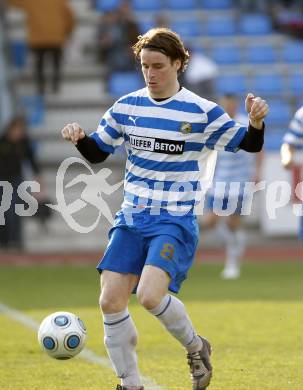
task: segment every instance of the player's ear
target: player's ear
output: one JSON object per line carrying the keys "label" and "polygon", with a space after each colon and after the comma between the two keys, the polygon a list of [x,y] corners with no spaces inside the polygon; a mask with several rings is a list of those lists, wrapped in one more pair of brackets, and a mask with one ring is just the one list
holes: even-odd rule
{"label": "player's ear", "polygon": [[176,61],[175,59],[174,65],[175,67],[177,72],[179,72],[181,68],[181,61],[182,60],[178,59]]}

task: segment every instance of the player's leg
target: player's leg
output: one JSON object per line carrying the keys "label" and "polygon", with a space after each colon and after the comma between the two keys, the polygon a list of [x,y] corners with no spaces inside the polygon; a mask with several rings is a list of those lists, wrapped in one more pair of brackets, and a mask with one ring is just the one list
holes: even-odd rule
{"label": "player's leg", "polygon": [[197,390],[206,388],[210,381],[212,370],[209,359],[210,352],[210,346],[207,340],[198,336],[186,311],[184,304],[176,297],[168,293],[168,289],[177,292],[180,287],[181,282],[186,278],[186,273],[192,262],[196,246],[196,242],[193,239],[192,245],[186,245],[172,236],[162,235],[153,239],[150,243],[146,264],[143,270],[137,290],[138,301],[152,314],[161,322],[171,335],[177,339],[186,349],[188,353],[188,362],[190,366],[192,377],[193,389]]}
{"label": "player's leg", "polygon": [[240,272],[241,260],[245,250],[246,244],[246,237],[242,222],[243,217],[238,214],[234,214],[228,217],[226,227],[227,230],[226,235],[227,236],[226,243],[226,257],[225,266],[221,276],[226,279],[234,279],[240,277]]}
{"label": "player's leg", "polygon": [[140,388],[140,379],[135,349],[137,342],[137,332],[133,321],[128,311],[128,300],[131,293],[138,282],[138,276],[129,274],[126,275],[104,270],[101,275],[101,285],[100,306],[103,314],[104,334],[104,342],[109,356],[118,377],[122,379],[121,385],[126,386],[131,386],[135,388]]}
{"label": "player's leg", "polygon": [[136,233],[126,229],[115,228],[111,230],[110,241],[104,256],[97,268],[101,272],[101,285],[100,306],[103,314],[104,332],[104,342],[109,356],[118,377],[121,378],[121,384],[117,388],[136,390],[142,389],[140,379],[135,349],[137,341],[137,332],[133,321],[127,308],[129,297],[138,282],[140,272],[142,268],[137,260],[142,256],[140,238]]}

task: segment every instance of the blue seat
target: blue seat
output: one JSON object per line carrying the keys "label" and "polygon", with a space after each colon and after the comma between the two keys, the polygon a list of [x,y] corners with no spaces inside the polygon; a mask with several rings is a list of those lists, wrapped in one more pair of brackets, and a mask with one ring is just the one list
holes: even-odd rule
{"label": "blue seat", "polygon": [[114,10],[120,5],[121,1],[122,0],[96,0],[95,7],[97,11],[106,12]]}
{"label": "blue seat", "polygon": [[264,44],[255,44],[248,46],[246,49],[245,57],[245,61],[253,64],[272,63],[277,61],[277,57],[276,52],[272,45]]}
{"label": "blue seat", "polygon": [[268,101],[269,107],[270,108],[266,121],[269,127],[276,126],[284,127],[286,128],[291,120],[292,112],[291,108],[288,102],[280,99],[278,100],[272,100]]}
{"label": "blue seat", "polygon": [[247,85],[245,77],[243,75],[239,74],[240,75],[228,75],[220,76],[216,79],[215,83],[215,87],[216,91],[219,95],[228,93],[241,94],[245,93],[247,90]]}
{"label": "blue seat", "polygon": [[258,94],[263,95],[277,95],[282,93],[285,91],[284,84],[283,76],[279,74],[269,73],[267,74],[263,74],[255,75],[251,80],[252,84],[251,85],[252,91],[254,91]]}
{"label": "blue seat", "polygon": [[147,32],[150,29],[154,27],[155,27],[155,25],[154,21],[150,20],[144,20],[140,19],[138,24],[139,26],[140,33],[143,34]]}
{"label": "blue seat", "polygon": [[191,10],[196,9],[197,3],[196,5],[196,0],[166,0],[166,4],[169,9],[174,10]]}
{"label": "blue seat", "polygon": [[241,52],[240,48],[236,45],[223,45],[221,46],[214,46],[211,52],[211,56],[214,61],[219,64],[237,64],[241,62]]}
{"label": "blue seat", "polygon": [[115,72],[109,77],[108,88],[110,94],[115,97],[119,97],[144,87],[144,84],[142,79],[137,72]]}
{"label": "blue seat", "polygon": [[245,14],[247,15],[242,15],[239,24],[239,32],[245,35],[263,35],[268,34],[272,32],[272,26],[271,21],[267,15],[263,14]]}
{"label": "blue seat", "polygon": [[14,66],[19,69],[23,68],[26,64],[28,49],[27,45],[25,41],[21,41],[17,40],[19,41],[12,41],[10,44],[10,48],[11,58]]}
{"label": "blue seat", "polygon": [[199,1],[198,5],[205,9],[228,9],[232,8],[233,4],[233,1],[231,0],[199,0]]}
{"label": "blue seat", "polygon": [[38,95],[32,95],[30,96],[22,96],[20,100],[20,104],[22,108],[25,112],[26,118],[28,125],[32,127],[37,126],[39,126],[43,124],[45,117],[45,106],[44,101],[42,96]]}
{"label": "blue seat", "polygon": [[236,24],[234,18],[235,17],[225,16],[214,16],[208,18],[205,24],[205,34],[211,36],[220,36],[235,35],[237,31],[236,28]]}
{"label": "blue seat", "polygon": [[179,34],[183,40],[184,39],[194,37],[196,37],[200,35],[200,28],[198,20],[194,18],[190,18],[192,19],[184,19],[175,21],[171,23],[171,29]]}
{"label": "blue seat", "polygon": [[282,60],[288,63],[290,62],[293,63],[303,63],[303,42],[289,42],[284,45],[284,46],[282,50]]}
{"label": "blue seat", "polygon": [[132,6],[133,10],[138,11],[161,11],[163,7],[162,1],[160,0],[147,1],[145,0],[132,0]]}
{"label": "blue seat", "polygon": [[290,74],[288,80],[288,85],[290,93],[297,96],[303,96],[303,73],[293,73],[295,74]]}
{"label": "blue seat", "polygon": [[270,131],[266,132],[266,136],[264,140],[264,146],[265,150],[270,151],[279,151],[281,146],[283,142],[283,138],[285,134],[286,129],[282,129],[276,128],[277,129],[273,129]]}

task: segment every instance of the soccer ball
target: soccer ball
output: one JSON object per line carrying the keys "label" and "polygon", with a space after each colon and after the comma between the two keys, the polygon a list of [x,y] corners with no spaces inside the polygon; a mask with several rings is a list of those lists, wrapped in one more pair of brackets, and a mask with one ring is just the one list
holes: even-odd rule
{"label": "soccer ball", "polygon": [[80,352],[84,347],[86,335],[86,328],[82,320],[74,314],[69,312],[55,312],[45,318],[40,325],[38,332],[38,340],[44,351],[53,358],[64,360],[72,358]]}

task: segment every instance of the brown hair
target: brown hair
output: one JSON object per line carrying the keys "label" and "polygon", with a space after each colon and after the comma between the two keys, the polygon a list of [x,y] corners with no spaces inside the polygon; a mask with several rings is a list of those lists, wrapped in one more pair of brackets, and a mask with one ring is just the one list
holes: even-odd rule
{"label": "brown hair", "polygon": [[183,43],[179,35],[171,30],[167,28],[163,27],[159,27],[148,30],[145,34],[138,37],[138,41],[132,48],[136,58],[139,59],[141,52],[144,48],[161,52],[167,56],[173,61],[179,59],[181,62],[181,66],[179,72],[184,72],[187,66],[189,59],[189,52],[185,48]]}

